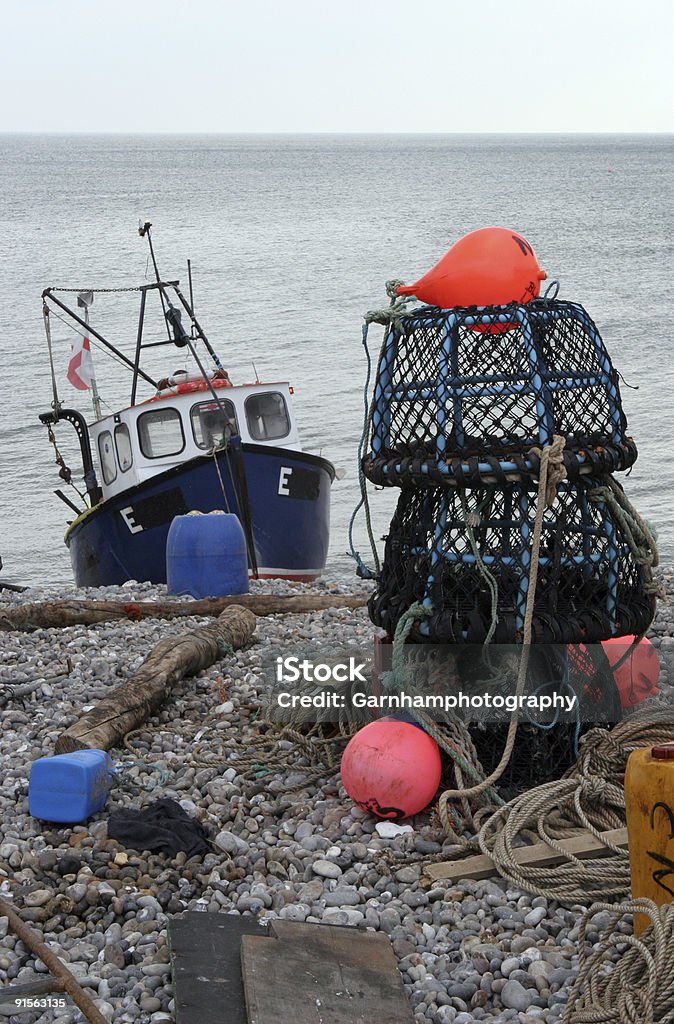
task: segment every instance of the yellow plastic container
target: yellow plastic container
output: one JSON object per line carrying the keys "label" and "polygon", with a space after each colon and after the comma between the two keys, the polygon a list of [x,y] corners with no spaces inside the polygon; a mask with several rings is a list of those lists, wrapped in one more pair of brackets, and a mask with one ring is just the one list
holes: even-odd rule
{"label": "yellow plastic container", "polygon": [[[661,905],[674,902],[674,742],[633,751],[628,760],[625,778],[625,794],[632,891],[633,898],[646,897]],[[634,922],[635,934],[640,934],[651,922],[645,914],[636,914]]]}

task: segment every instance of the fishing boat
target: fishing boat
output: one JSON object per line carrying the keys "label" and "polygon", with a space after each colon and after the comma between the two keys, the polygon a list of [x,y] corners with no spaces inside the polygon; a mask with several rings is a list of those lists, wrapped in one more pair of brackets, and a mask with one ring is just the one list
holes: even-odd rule
{"label": "fishing boat", "polygon": [[[48,288],[43,292],[43,312],[52,372],[53,408],[38,417],[48,430],[63,480],[73,484],[73,474],[59,450],[54,429],[66,422],[76,429],[84,479],[83,508],[60,490],[54,491],[76,514],[65,534],[77,586],[108,586],[134,580],[165,583],[167,534],[174,517],[192,512],[224,511],[237,514],[245,535],[251,577],[309,581],[322,574],[328,551],[330,490],[336,471],[326,458],[302,450],[293,410],[293,389],[287,380],[233,383],[195,316],[190,262],[188,300],[177,281],[161,280],[147,221],[138,229],[148,242],[156,279],[137,288],[140,302],[134,355],[128,356],[91,324],[89,312],[96,291]],[[92,423],[76,409],[64,408],[58,396],[50,323],[54,314],[74,327],[78,335],[69,366],[68,379],[80,390],[91,386],[95,411]],[[132,377],[129,405],[103,416],[97,386],[90,368],[91,344],[122,362]],[[194,368],[173,370],[156,379],[142,365],[148,349],[164,345],[180,351]],[[150,297],[159,296],[165,330],[163,340],[147,339],[146,318]],[[75,310],[62,297],[69,291],[77,295]],[[141,397],[141,391],[149,386],[153,393]]]}

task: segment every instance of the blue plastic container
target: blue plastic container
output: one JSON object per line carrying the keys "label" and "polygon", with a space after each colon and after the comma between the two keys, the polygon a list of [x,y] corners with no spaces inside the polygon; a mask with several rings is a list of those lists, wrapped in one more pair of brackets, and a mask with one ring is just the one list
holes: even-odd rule
{"label": "blue plastic container", "polygon": [[89,749],[65,754],[41,758],[32,763],[29,782],[29,811],[32,816],[46,821],[68,823],[81,823],[104,808],[114,776],[114,766],[108,754],[103,750]]}
{"label": "blue plastic container", "polygon": [[168,533],[166,555],[168,594],[189,594],[196,598],[242,594],[248,592],[248,560],[245,537],[240,521],[236,515],[227,513],[177,516],[172,522]]}

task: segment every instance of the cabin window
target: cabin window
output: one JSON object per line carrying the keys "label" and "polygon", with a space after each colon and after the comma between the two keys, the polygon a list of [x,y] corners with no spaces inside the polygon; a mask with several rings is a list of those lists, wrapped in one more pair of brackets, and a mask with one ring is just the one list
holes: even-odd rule
{"label": "cabin window", "polygon": [[245,406],[248,428],[253,441],[263,441],[283,438],[289,433],[290,425],[285,399],[281,393],[264,393],[251,396],[246,399]]}
{"label": "cabin window", "polygon": [[144,413],[139,416],[137,426],[141,452],[146,458],[153,459],[180,454],[186,446],[180,414],[175,408],[163,408]]}
{"label": "cabin window", "polygon": [[108,430],[101,432],[98,438],[98,444],[99,454],[104,483],[109,485],[117,478],[117,469],[114,452],[112,436]]}
{"label": "cabin window", "polygon": [[205,450],[209,450],[222,444],[232,436],[239,433],[235,408],[231,401],[221,399],[220,404],[214,401],[208,402],[201,402],[192,406],[190,413],[193,436],[198,447]]}
{"label": "cabin window", "polygon": [[114,435],[115,443],[119,465],[122,472],[126,472],[131,468],[133,461],[133,455],[131,445],[129,430],[126,424],[121,424],[115,427]]}

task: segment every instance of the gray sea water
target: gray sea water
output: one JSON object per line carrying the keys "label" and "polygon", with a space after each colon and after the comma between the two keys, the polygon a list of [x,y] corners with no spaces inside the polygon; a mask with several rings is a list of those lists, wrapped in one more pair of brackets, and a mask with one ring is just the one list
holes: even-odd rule
{"label": "gray sea water", "polygon": [[[663,561],[674,556],[672,418],[674,282],[672,275],[672,136],[116,136],[0,135],[0,244],[2,251],[0,315],[3,391],[0,407],[1,524],[0,545],[5,578],[26,583],[66,583],[72,578],[63,533],[71,513],[52,493],[61,483],[38,413],[50,408],[51,388],[41,313],[40,293],[48,285],[87,287],[136,285],[151,277],[146,247],[136,230],[139,215],[151,220],[162,276],[187,282],[186,258],[192,259],[197,315],[235,381],[251,380],[253,360],[260,378],[291,380],[304,446],[321,452],[348,473],[334,488],[329,574],[342,578],[354,571],[346,552],[347,523],[358,496],[356,452],[362,421],[365,363],[360,334],[362,312],[385,303],[384,282],[395,276],[413,282],[464,232],[493,223],[512,227],[529,238],[550,278],[561,281],[560,297],[583,303],[597,323],[618,369],[636,390],[623,386],[623,401],[641,456],[625,484],[631,499],[657,527]],[[134,344],[137,294],[96,298],[91,322],[103,324],[127,352]],[[122,368],[94,352],[99,388],[109,409],[127,400],[129,383]],[[65,379],[71,331],[54,321],[58,384],[64,404],[91,410]],[[376,534],[384,534],[396,494],[372,490]],[[168,373],[185,363],[176,350],[163,350],[161,365]],[[67,425],[58,433],[73,466],[78,465]],[[364,556],[368,545],[361,528],[356,539]],[[372,330],[372,349],[378,348],[381,328]]]}

